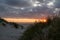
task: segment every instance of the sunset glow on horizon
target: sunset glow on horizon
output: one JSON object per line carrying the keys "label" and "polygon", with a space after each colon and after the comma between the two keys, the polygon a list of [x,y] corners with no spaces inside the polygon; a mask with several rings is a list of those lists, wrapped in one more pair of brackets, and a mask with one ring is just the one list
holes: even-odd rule
{"label": "sunset glow on horizon", "polygon": [[21,23],[34,23],[35,21],[40,22],[47,22],[47,20],[45,19],[35,19],[23,18],[2,18],[4,19],[8,21],[8,22],[12,22]]}
{"label": "sunset glow on horizon", "polygon": [[33,23],[38,19],[34,19],[22,18],[3,18],[9,22],[13,22],[20,23]]}

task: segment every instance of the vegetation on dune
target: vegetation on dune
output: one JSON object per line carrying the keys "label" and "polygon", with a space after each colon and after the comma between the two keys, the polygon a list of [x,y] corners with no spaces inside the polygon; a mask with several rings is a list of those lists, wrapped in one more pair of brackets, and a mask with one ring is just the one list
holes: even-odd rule
{"label": "vegetation on dune", "polygon": [[20,25],[21,29],[23,29],[23,26],[13,22],[9,22],[9,24],[13,25],[15,28],[19,28]]}
{"label": "vegetation on dune", "polygon": [[8,22],[0,17],[0,23],[3,22],[8,23]]}
{"label": "vegetation on dune", "polygon": [[60,40],[60,17],[55,17],[52,19],[48,18],[48,21],[45,23],[40,22],[38,23],[33,23],[35,24],[30,26],[32,27],[29,28],[24,32],[22,37],[18,39],[21,40]]}
{"label": "vegetation on dune", "polygon": [[13,22],[10,22],[8,23],[14,26],[12,27],[19,28],[18,26],[20,26],[18,24]]}
{"label": "vegetation on dune", "polygon": [[5,28],[6,24],[7,22],[8,24],[8,22],[0,17],[0,25],[3,25]]}
{"label": "vegetation on dune", "polygon": [[5,27],[6,27],[6,23],[7,24],[13,25],[14,28],[19,28],[20,26],[22,30],[23,28],[23,26],[13,22],[9,22],[5,20],[0,17],[0,27],[1,25]]}

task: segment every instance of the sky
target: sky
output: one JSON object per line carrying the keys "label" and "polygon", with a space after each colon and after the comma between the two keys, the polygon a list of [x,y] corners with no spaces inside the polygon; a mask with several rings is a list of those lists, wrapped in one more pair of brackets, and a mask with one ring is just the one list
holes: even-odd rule
{"label": "sky", "polygon": [[56,10],[60,10],[59,7],[60,9],[60,0],[0,0],[0,17],[4,17],[7,18],[5,17],[12,18],[38,18],[42,16],[46,16],[50,14],[54,14],[58,11]]}

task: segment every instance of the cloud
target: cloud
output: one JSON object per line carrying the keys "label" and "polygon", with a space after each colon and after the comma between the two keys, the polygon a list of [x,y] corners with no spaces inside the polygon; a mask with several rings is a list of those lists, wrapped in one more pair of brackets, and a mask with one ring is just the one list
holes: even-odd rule
{"label": "cloud", "polygon": [[[0,16],[5,17],[26,17],[30,18],[37,17],[37,15],[39,15],[43,13],[44,15],[45,13],[44,14],[45,11],[49,13],[48,14],[54,13],[52,12],[54,11],[52,7],[52,10],[51,8],[47,8],[50,6],[47,7],[47,4],[50,2],[52,2],[52,0],[44,0],[46,1],[42,0],[36,0],[40,2],[42,6],[40,8],[39,6],[35,7],[33,7],[30,1],[31,0],[0,0]],[[56,0],[55,4],[54,2],[54,6],[57,8],[60,8],[59,4],[60,6],[60,1],[59,0]],[[42,5],[43,3],[47,3],[43,5]],[[23,10],[21,9],[24,8]],[[33,0],[33,1],[34,1],[35,0]],[[32,14],[33,14],[33,15],[32,16]]]}
{"label": "cloud", "polygon": [[6,0],[5,3],[11,6],[13,6],[24,7],[30,6],[29,2],[22,0]]}
{"label": "cloud", "polygon": [[55,5],[56,8],[60,8],[60,0],[56,0]]}
{"label": "cloud", "polygon": [[3,12],[7,9],[3,8],[5,7],[0,5],[0,12]]}
{"label": "cloud", "polygon": [[42,3],[45,1],[43,0],[36,0]]}

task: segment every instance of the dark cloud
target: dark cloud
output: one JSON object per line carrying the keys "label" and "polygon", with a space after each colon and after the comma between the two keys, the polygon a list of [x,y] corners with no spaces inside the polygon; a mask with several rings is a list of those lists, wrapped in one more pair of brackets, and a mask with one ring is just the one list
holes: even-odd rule
{"label": "dark cloud", "polygon": [[3,8],[5,7],[0,5],[0,12],[3,12],[7,9]]}
{"label": "dark cloud", "polygon": [[56,8],[60,8],[60,0],[56,0],[55,5]]}
{"label": "dark cloud", "polygon": [[42,3],[45,1],[42,0],[36,0]]}
{"label": "dark cloud", "polygon": [[6,2],[5,3],[11,6],[15,6],[24,7],[30,6],[30,5],[27,1],[21,0],[6,0]]}

